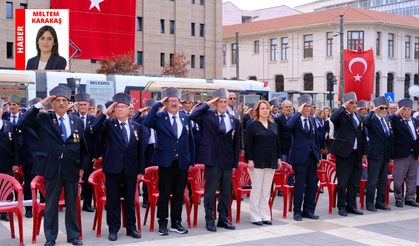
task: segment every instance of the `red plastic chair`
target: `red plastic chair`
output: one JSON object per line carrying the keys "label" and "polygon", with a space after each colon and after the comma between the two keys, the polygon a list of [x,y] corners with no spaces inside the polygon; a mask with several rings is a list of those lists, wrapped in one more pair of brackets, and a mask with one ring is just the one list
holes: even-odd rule
{"label": "red plastic chair", "polygon": [[[41,202],[37,200],[38,190],[45,198],[45,182],[43,176],[36,176],[31,183],[32,198],[33,216],[33,226],[32,243],[36,245],[36,236],[39,235],[40,231],[42,216],[43,212],[45,208],[45,202]],[[80,192],[81,186],[79,183],[78,187],[77,208],[78,211],[77,218],[80,230],[80,234],[79,239],[82,240],[82,230],[81,213],[80,196]],[[65,207],[65,202],[63,192],[64,194],[64,188],[60,197],[59,206],[60,208]]]}
{"label": "red plastic chair", "polygon": [[[389,175],[387,177],[386,197],[385,205],[388,206],[389,206],[389,200],[390,184],[394,181],[393,176],[393,164],[390,164],[389,167],[388,172],[389,170]],[[405,178],[402,184],[402,199],[404,199],[404,188]]]}
{"label": "red plastic chair", "polygon": [[[272,219],[272,206],[276,196],[276,194],[278,190],[282,190],[283,180],[282,173],[279,171],[281,170],[275,170],[275,172],[272,183],[271,188],[271,195],[269,200],[269,204],[271,212],[271,221]],[[282,162],[282,166],[284,163],[286,162]]]}
{"label": "red plastic chair", "polygon": [[[367,179],[362,179],[361,178],[359,187],[360,193],[360,205],[361,210],[364,210],[365,196],[365,189],[367,181]],[[368,165],[367,160],[364,164],[363,162],[363,169],[367,169],[368,167]]]}
{"label": "red plastic chair", "polygon": [[321,164],[319,168],[323,171],[317,173],[322,175],[318,176],[319,180],[320,178],[321,183],[318,190],[316,198],[316,205],[317,203],[318,197],[321,189],[320,187],[326,187],[328,188],[329,200],[329,214],[332,214],[332,207],[336,207],[337,185],[336,170],[336,166],[333,162],[325,160],[321,160]]}
{"label": "red plastic chair", "polygon": [[328,160],[334,163],[336,163],[336,156],[330,153],[328,155]]}
{"label": "red plastic chair", "polygon": [[[201,164],[196,164],[195,166],[189,169],[188,177],[188,181],[191,183],[192,193],[192,200],[194,207],[194,214],[193,227],[197,227],[197,223],[198,209],[199,200],[204,196],[205,180],[205,165]],[[214,204],[214,208],[213,212],[215,219],[216,217],[216,204],[217,198],[219,195],[219,191],[216,191],[215,199]]]}
{"label": "red plastic chair", "polygon": [[20,166],[19,167],[14,174],[15,179],[19,182],[19,184],[23,185],[24,181],[24,175],[22,169],[22,165]]}
{"label": "red plastic chair", "polygon": [[103,169],[102,168],[103,162],[103,158],[101,157],[94,163],[93,170]]}
{"label": "red plastic chair", "polygon": [[[285,162],[282,162],[282,168],[279,170],[275,171],[275,174],[273,179],[274,181],[275,186],[276,186],[282,183],[281,188],[283,192],[283,217],[285,220],[287,212],[288,207],[288,211],[292,211],[292,203],[293,197],[294,185],[288,185],[288,180],[291,174],[294,174],[293,170],[291,165]],[[273,203],[275,199],[275,192],[271,197],[269,203],[270,208],[271,212],[271,220],[272,218],[272,209]]]}
{"label": "red plastic chair", "polygon": [[[146,225],[148,214],[151,207],[150,222],[150,232],[154,232],[154,227],[156,208],[157,203],[159,195],[158,184],[159,180],[158,171],[158,166],[152,166],[145,169],[145,174],[141,181],[146,183],[149,195],[149,199],[148,201],[144,219],[144,225]],[[189,191],[186,185],[183,198],[184,198],[186,208],[187,212],[187,217],[188,227],[191,228],[190,215],[190,210]]]}
{"label": "red plastic chair", "polygon": [[250,194],[251,190],[252,189],[247,188],[247,189],[242,187],[251,185],[251,182],[250,177],[247,170],[247,163],[243,162],[239,162],[237,168],[233,174],[232,178],[232,182],[234,186],[234,189],[231,196],[230,203],[229,215],[230,217],[230,223],[232,223],[232,208],[231,208],[234,196],[236,197],[236,223],[240,223],[240,222],[241,200],[244,195],[249,194]]}
{"label": "red plastic chair", "polygon": [[[8,212],[11,233],[11,237],[15,239],[14,222],[13,213],[17,215],[19,231],[20,243],[21,246],[24,245],[23,238],[23,188],[16,179],[12,176],[5,174],[0,173],[0,213]],[[10,202],[6,200],[11,196],[13,191],[17,191],[17,202]]]}

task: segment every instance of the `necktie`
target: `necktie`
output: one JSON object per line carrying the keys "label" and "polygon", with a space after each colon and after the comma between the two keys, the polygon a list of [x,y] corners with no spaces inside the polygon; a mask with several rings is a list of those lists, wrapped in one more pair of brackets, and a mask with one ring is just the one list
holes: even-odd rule
{"label": "necktie", "polygon": [[187,112],[185,113],[188,115],[191,113]]}
{"label": "necktie", "polygon": [[62,117],[59,118],[60,121],[60,125],[61,135],[64,142],[66,142],[67,136],[66,127],[63,120],[65,119]]}
{"label": "necktie", "polygon": [[178,129],[177,125],[176,116],[171,117],[173,118],[173,120],[172,129],[176,138],[178,138]]}
{"label": "necktie", "polygon": [[13,119],[12,123],[15,124],[16,124],[16,116],[13,116],[12,115]]}
{"label": "necktie", "polygon": [[219,129],[221,134],[225,134],[226,132],[226,126],[224,120],[225,115],[220,114],[221,120],[219,124]]}
{"label": "necktie", "polygon": [[412,132],[412,130],[409,124],[408,125],[408,120],[404,120],[409,130],[409,134],[410,133],[413,140],[414,142],[416,139],[414,132]]}
{"label": "necktie", "polygon": [[125,122],[121,122],[120,124],[122,128],[121,127],[122,137],[126,145],[128,144],[128,139],[127,132],[125,126],[126,123]]}
{"label": "necktie", "polygon": [[304,119],[304,128],[306,132],[309,132],[309,128],[307,120],[308,119]]}
{"label": "necktie", "polygon": [[353,126],[354,124],[355,129],[358,129],[358,124],[354,118],[354,114],[352,114],[354,113],[350,114],[350,116],[352,120]]}
{"label": "necktie", "polygon": [[83,116],[81,117],[82,121],[83,119],[84,129],[86,128],[85,117]]}
{"label": "necktie", "polygon": [[386,123],[385,123],[383,118],[381,118],[381,123],[385,131],[386,137],[387,139],[390,135],[390,134],[387,128]]}

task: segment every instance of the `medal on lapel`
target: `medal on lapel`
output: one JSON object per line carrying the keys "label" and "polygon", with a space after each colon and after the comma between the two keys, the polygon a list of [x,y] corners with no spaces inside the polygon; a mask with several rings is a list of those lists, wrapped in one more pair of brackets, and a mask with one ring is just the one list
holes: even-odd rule
{"label": "medal on lapel", "polygon": [[135,136],[137,141],[139,141],[138,134],[137,135],[137,130],[134,130],[134,134]]}
{"label": "medal on lapel", "polygon": [[165,119],[166,121],[168,117],[166,115]]}
{"label": "medal on lapel", "polygon": [[182,121],[184,121],[184,118],[182,116]]}
{"label": "medal on lapel", "polygon": [[196,130],[199,131],[199,127],[197,123],[196,124]]}
{"label": "medal on lapel", "polygon": [[54,123],[57,123],[55,117],[53,120]]}
{"label": "medal on lapel", "polygon": [[388,121],[389,128],[391,131],[392,127],[392,126],[390,122]]}
{"label": "medal on lapel", "polygon": [[315,134],[315,130],[314,126],[312,126],[313,134]]}
{"label": "medal on lapel", "polygon": [[76,133],[73,133],[73,141],[76,142],[77,142],[76,135]]}
{"label": "medal on lapel", "polygon": [[218,116],[216,112],[215,115],[216,116]]}
{"label": "medal on lapel", "polygon": [[361,122],[361,131],[363,131],[363,122]]}
{"label": "medal on lapel", "polygon": [[[187,132],[188,135],[189,133],[189,126],[187,125],[185,125]],[[183,121],[183,118],[182,119]]]}
{"label": "medal on lapel", "polygon": [[234,136],[235,130],[232,130],[232,132],[231,139],[234,140]]}
{"label": "medal on lapel", "polygon": [[93,133],[92,126],[90,126],[90,129],[92,135]]}
{"label": "medal on lapel", "polygon": [[12,142],[12,139],[11,132],[8,132],[10,142],[11,140]]}
{"label": "medal on lapel", "polygon": [[417,135],[419,135],[419,126],[416,130]]}
{"label": "medal on lapel", "polygon": [[114,127],[117,127],[117,124],[115,124]]}
{"label": "medal on lapel", "polygon": [[73,124],[74,123],[71,119],[71,124]]}
{"label": "medal on lapel", "polygon": [[77,142],[80,142],[79,135],[80,134],[76,134],[77,136]]}

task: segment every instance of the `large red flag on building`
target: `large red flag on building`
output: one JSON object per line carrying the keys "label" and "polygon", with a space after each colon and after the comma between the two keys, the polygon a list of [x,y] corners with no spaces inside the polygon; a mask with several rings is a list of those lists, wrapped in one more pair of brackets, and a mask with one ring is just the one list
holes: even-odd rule
{"label": "large red flag on building", "polygon": [[344,90],[345,94],[352,91],[356,93],[358,100],[365,100],[370,101],[374,86],[374,54],[372,49],[364,52],[359,52],[351,50],[344,50]]}
{"label": "large red flag on building", "polygon": [[[136,0],[51,0],[51,9],[70,9],[70,39],[82,52],[75,57],[81,59],[100,59],[113,54],[121,54],[126,53],[135,49],[135,26]],[[74,53],[74,49],[70,48],[70,55]]]}

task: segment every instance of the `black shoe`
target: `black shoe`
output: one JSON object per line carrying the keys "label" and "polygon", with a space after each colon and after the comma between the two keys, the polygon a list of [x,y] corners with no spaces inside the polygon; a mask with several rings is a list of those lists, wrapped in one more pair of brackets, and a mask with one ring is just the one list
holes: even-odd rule
{"label": "black shoe", "polygon": [[220,227],[231,230],[235,230],[235,226],[231,225],[228,221],[221,221],[219,220],[217,224],[217,227]]}
{"label": "black shoe", "polygon": [[370,205],[366,207],[366,209],[373,212],[377,212],[377,208],[374,206]]}
{"label": "black shoe", "polygon": [[9,220],[8,213],[1,213],[0,219],[5,221],[8,222]]}
{"label": "black shoe", "polygon": [[360,211],[356,209],[352,209],[354,210],[348,210],[345,212],[358,215],[363,215],[363,212]]}
{"label": "black shoe", "polygon": [[388,211],[392,209],[391,208],[387,206],[383,205],[376,204],[375,206],[377,209],[386,210]]}
{"label": "black shoe", "polygon": [[398,207],[402,208],[403,207],[403,203],[400,201],[396,201],[396,204],[395,202],[396,207]]}
{"label": "black shoe", "polygon": [[341,208],[338,212],[339,215],[343,216],[347,216],[347,211],[342,209]]}
{"label": "black shoe", "polygon": [[116,241],[117,239],[117,233],[115,232],[110,232],[108,237],[109,241]]}
{"label": "black shoe", "polygon": [[159,228],[159,232],[158,230],[159,235],[164,236],[165,236],[169,235],[167,227],[167,225],[160,225]]}
{"label": "black shoe", "polygon": [[33,216],[32,210],[26,210],[25,217],[28,218],[32,218]]}
{"label": "black shoe", "polygon": [[251,223],[259,226],[263,226],[263,222],[261,221],[257,221],[259,222],[253,222]]}
{"label": "black shoe", "polygon": [[272,225],[272,221],[268,220],[267,221],[263,221],[262,220],[263,224],[269,225]]}
{"label": "black shoe", "polygon": [[184,234],[188,233],[188,230],[182,226],[180,222],[175,222],[174,224],[173,222],[170,228],[170,231],[176,232],[180,234]]}
{"label": "black shoe", "polygon": [[277,195],[278,196],[283,196],[283,194],[282,190],[278,190]]}
{"label": "black shoe", "polygon": [[133,230],[127,230],[127,231],[126,235],[129,236],[131,236],[133,238],[141,238],[141,234],[136,230],[135,229]]}
{"label": "black shoe", "polygon": [[299,214],[294,214],[293,218],[294,216],[294,220],[298,221],[302,221],[302,216]]}
{"label": "black shoe", "polygon": [[77,238],[73,238],[75,239],[67,239],[67,242],[72,244],[73,245],[83,245],[82,241]]}
{"label": "black shoe", "polygon": [[208,231],[215,232],[216,232],[216,229],[215,224],[208,224],[207,222],[206,227],[206,228]]}
{"label": "black shoe", "polygon": [[55,240],[47,240],[45,244],[43,245],[46,246],[54,246],[56,244]]}
{"label": "black shoe", "polygon": [[405,201],[405,205],[413,206],[414,207],[419,207],[419,205],[412,200],[410,201]]}
{"label": "black shoe", "polygon": [[302,216],[303,218],[307,218],[315,220],[318,220],[319,218],[319,216],[309,213],[303,213]]}
{"label": "black shoe", "polygon": [[147,202],[143,202],[142,207],[143,208],[147,208]]}
{"label": "black shoe", "polygon": [[83,211],[92,212],[94,212],[94,209],[90,206],[86,204],[84,204],[82,208]]}

